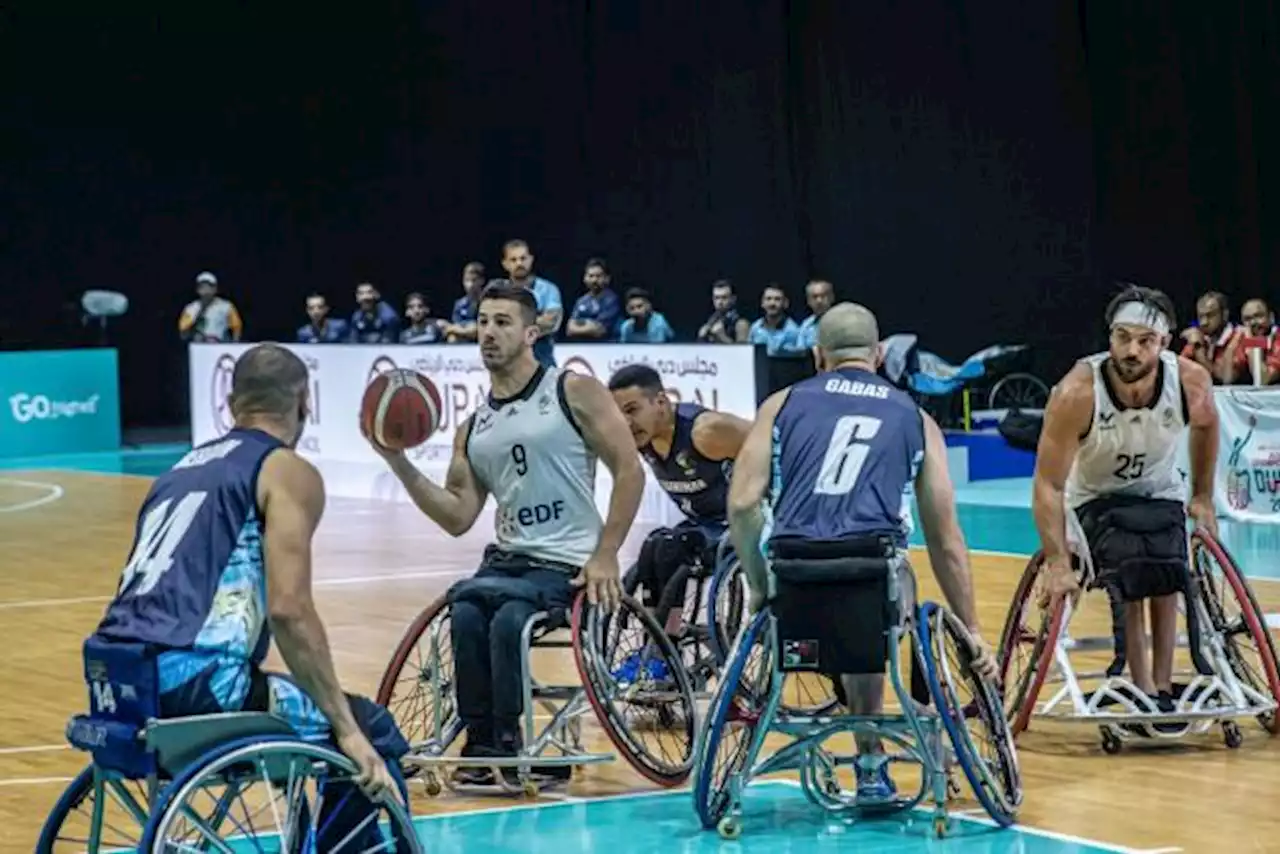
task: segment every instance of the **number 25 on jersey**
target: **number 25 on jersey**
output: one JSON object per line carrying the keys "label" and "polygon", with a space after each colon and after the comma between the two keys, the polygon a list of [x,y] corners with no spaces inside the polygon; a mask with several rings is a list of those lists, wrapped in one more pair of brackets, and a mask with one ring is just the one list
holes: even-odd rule
{"label": "number 25 on jersey", "polygon": [[864,416],[843,416],[836,423],[814,487],[814,493],[822,495],[843,495],[849,493],[855,486],[871,450],[870,442],[878,433],[882,424],[882,419]]}

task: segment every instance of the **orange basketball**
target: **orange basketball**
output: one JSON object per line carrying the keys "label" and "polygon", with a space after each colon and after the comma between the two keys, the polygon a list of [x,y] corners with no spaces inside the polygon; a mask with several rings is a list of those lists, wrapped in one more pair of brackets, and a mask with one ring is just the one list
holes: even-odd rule
{"label": "orange basketball", "polygon": [[402,451],[421,445],[439,428],[442,406],[440,393],[430,379],[412,370],[397,368],[381,374],[371,381],[364,393],[360,413],[362,427],[365,433],[387,450]]}

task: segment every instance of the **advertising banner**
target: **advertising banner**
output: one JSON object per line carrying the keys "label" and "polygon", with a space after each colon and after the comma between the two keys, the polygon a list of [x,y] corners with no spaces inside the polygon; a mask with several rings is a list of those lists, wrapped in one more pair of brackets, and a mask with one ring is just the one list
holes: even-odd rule
{"label": "advertising banner", "polygon": [[[441,429],[424,444],[408,454],[428,476],[441,476],[451,455],[455,433],[489,392],[488,376],[475,345],[288,345],[302,358],[310,370],[312,414],[298,450],[318,465],[332,494],[353,497],[378,497],[407,500],[394,478],[361,435],[357,418],[365,386],[378,374],[395,367],[410,368],[431,379],[440,391],[443,407]],[[659,372],[672,399],[693,402],[748,418],[754,418],[756,389],[754,350],[750,345],[689,345],[557,344],[556,357],[560,367],[596,377],[604,383],[621,365],[646,363]],[[236,360],[251,344],[193,344],[190,349],[190,388],[193,444],[201,444],[225,433],[233,424],[227,401]],[[663,495],[648,495],[658,487],[650,480],[644,507],[653,512],[671,502]],[[597,492],[607,502],[609,477],[602,465]]]}
{"label": "advertising banner", "polygon": [[0,353],[0,457],[22,457],[38,455],[119,450],[121,438],[117,354],[114,349],[85,349],[81,350],[16,352]]}
{"label": "advertising banner", "polygon": [[[1260,389],[1245,387],[1215,388],[1215,401],[1220,423],[1219,449],[1215,480],[1215,496],[1219,514],[1232,519],[1254,522],[1280,523],[1280,389]],[[1189,478],[1189,453],[1184,442],[1179,465]]]}

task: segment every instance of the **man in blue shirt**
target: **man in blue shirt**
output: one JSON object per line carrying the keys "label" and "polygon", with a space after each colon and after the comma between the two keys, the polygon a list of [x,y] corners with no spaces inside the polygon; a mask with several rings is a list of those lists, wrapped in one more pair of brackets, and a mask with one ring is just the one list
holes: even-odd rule
{"label": "man in blue shirt", "polygon": [[812,313],[800,324],[798,340],[799,346],[811,352],[816,349],[818,323],[822,316],[832,305],[834,301],[834,293],[832,284],[828,281],[820,279],[814,279],[808,283],[805,290],[807,303]]}
{"label": "man in blue shirt", "polygon": [[310,322],[297,330],[297,342],[311,344],[326,343],[339,343],[347,340],[349,332],[346,322],[340,319],[329,317],[329,308],[326,297],[314,292],[306,298],[306,311]]}
{"label": "man in blue shirt", "polygon": [[661,313],[653,311],[649,293],[642,288],[632,287],[625,294],[628,318],[622,323],[619,334],[619,340],[623,343],[668,343],[675,338],[674,332],[665,318]]}
{"label": "man in blue shirt", "polygon": [[560,289],[554,283],[533,274],[534,258],[525,240],[515,239],[504,244],[502,264],[512,284],[529,290],[533,293],[537,308],[537,325],[541,334],[534,346],[534,355],[540,364],[549,367],[556,367],[553,350],[553,340],[563,321],[563,308]]}
{"label": "man in blue shirt", "polygon": [[697,336],[698,342],[713,343],[738,343],[746,341],[749,333],[749,321],[738,312],[736,290],[732,282],[726,278],[712,283],[712,294],[713,312],[701,328]]}
{"label": "man in blue shirt", "polygon": [[752,323],[748,335],[748,342],[757,345],[765,345],[769,357],[788,357],[798,355],[804,352],[798,343],[799,327],[786,313],[789,301],[780,285],[770,284],[765,287],[761,301],[761,305],[764,315]]}
{"label": "man in blue shirt", "polygon": [[605,261],[599,258],[590,258],[585,265],[583,280],[586,291],[574,304],[566,330],[568,337],[591,341],[611,341],[615,336],[621,310],[621,305],[617,295],[609,286],[610,280]]}
{"label": "man in blue shirt", "polygon": [[450,322],[445,328],[446,339],[447,343],[473,342],[477,340],[477,330],[476,323],[480,294],[486,283],[484,265],[479,262],[468,262],[463,271],[463,283],[464,295],[454,302]]}
{"label": "man in blue shirt", "polygon": [[377,344],[382,343],[397,343],[401,324],[399,313],[382,299],[373,284],[365,282],[358,285],[356,292],[356,299],[358,306],[351,319],[351,343]]}

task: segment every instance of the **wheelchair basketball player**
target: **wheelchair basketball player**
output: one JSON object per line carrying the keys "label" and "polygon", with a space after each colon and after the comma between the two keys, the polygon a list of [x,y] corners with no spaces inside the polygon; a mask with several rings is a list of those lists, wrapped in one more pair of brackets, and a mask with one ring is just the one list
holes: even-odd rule
{"label": "wheelchair basketball player", "polygon": [[[817,355],[819,374],[774,394],[764,403],[737,460],[729,495],[730,531],[750,586],[752,611],[758,611],[770,596],[769,554],[782,549],[797,558],[809,550],[831,558],[836,550],[855,558],[869,543],[887,535],[905,552],[912,525],[908,493],[914,482],[931,563],[949,606],[969,630],[976,645],[975,668],[987,680],[996,672],[992,655],[980,635],[966,547],[956,514],[943,437],[936,423],[907,396],[875,373],[880,359],[878,326],[874,315],[862,305],[841,303],[828,310],[819,321]],[[888,802],[896,793],[879,737],[859,732],[856,770],[859,800]],[[842,676],[845,703],[852,715],[878,714],[882,706],[883,674],[874,676]],[[914,582],[904,565],[901,587],[914,602]]]}
{"label": "wheelchair basketball player", "polygon": [[[629,532],[643,495],[644,476],[625,421],[605,387],[594,378],[538,364],[533,351],[540,334],[534,297],[525,287],[490,284],[480,296],[477,318],[478,340],[492,388],[487,399],[457,431],[451,460],[443,486],[426,477],[403,453],[389,451],[370,440],[421,511],[454,537],[470,531],[490,494],[496,499],[496,543],[487,548],[475,576],[455,584],[449,592],[458,715],[468,732],[463,757],[513,758],[524,748],[519,723],[524,710],[521,650],[522,629],[537,612],[567,612],[577,587],[585,586],[589,601],[612,610],[620,597],[618,551]],[[597,457],[611,469],[613,484],[607,519],[602,522],[593,494]],[[488,766],[456,768],[453,779],[460,784],[484,785],[496,783]],[[570,767],[542,767],[540,775],[568,780]]]}
{"label": "wheelchair basketball player", "polygon": [[[687,518],[674,528],[656,528],[644,541],[637,561],[624,581],[625,590],[644,589],[643,602],[651,611],[657,607],[667,586],[679,568],[699,558],[705,566],[714,568],[717,548],[727,532],[727,494],[732,465],[749,431],[751,423],[734,415],[711,410],[693,403],[672,404],[663,387],[659,373],[648,365],[634,364],[621,367],[609,380],[609,387],[620,410],[626,418],[637,448],[662,488]],[[669,622],[667,614],[654,614],[660,625]],[[650,663],[659,667],[663,663],[655,657]]]}
{"label": "wheelchair basketball player", "polygon": [[[1077,595],[1080,581],[1073,563],[1073,547],[1088,546],[1086,557],[1112,601],[1117,650],[1109,675],[1119,675],[1127,661],[1135,688],[1149,696],[1159,712],[1175,710],[1172,676],[1178,617],[1177,597],[1188,586],[1187,516],[1216,536],[1213,490],[1218,443],[1218,421],[1209,373],[1199,365],[1166,349],[1176,322],[1171,300],[1158,290],[1128,284],[1106,307],[1105,318],[1109,331],[1109,350],[1079,360],[1053,391],[1047,407],[1037,453],[1032,507],[1044,554],[1049,596]],[[1190,501],[1184,480],[1175,464],[1177,445],[1189,425]],[[1143,602],[1149,602],[1152,648],[1148,655]]]}
{"label": "wheelchair basketball player", "polygon": [[[275,344],[261,344],[250,349],[236,362],[229,401],[236,425],[225,436],[197,447],[154,482],[140,510],[135,541],[116,594],[86,648],[138,648],[155,661],[162,719],[238,711],[267,711],[287,721],[303,739],[331,740],[358,767],[361,791],[325,800],[326,811],[334,803],[338,812],[318,817],[322,848],[341,843],[373,810],[369,800],[396,797],[398,786],[387,764],[408,754],[409,747],[388,711],[365,698],[344,694],[338,684],[326,633],[313,601],[311,581],[311,542],[325,505],[324,481],[312,465],[294,452],[308,415],[308,371],[298,356]],[[293,679],[260,670],[273,635]],[[373,826],[346,842],[380,838]]]}

